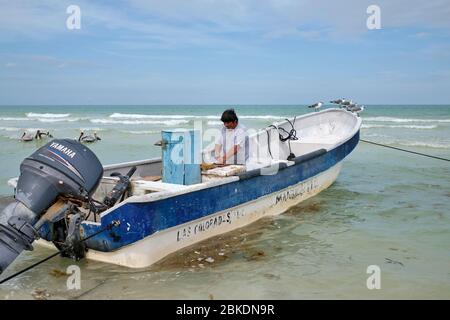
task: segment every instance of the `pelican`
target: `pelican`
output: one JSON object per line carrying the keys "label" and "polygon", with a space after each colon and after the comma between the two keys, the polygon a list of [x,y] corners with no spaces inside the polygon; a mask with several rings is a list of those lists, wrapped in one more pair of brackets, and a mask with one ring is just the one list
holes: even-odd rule
{"label": "pelican", "polygon": [[34,138],[32,134],[25,131],[20,139],[21,141],[28,142],[33,140]]}
{"label": "pelican", "polygon": [[91,143],[95,142],[99,140],[101,140],[102,139],[98,137],[96,132],[95,131],[92,137],[92,135],[88,135],[84,136],[84,132],[82,130],[81,133],[78,139],[79,142]]}
{"label": "pelican", "polygon": [[37,131],[34,138],[36,139],[40,139],[44,138],[41,136],[46,136],[52,138],[54,137],[48,132],[50,131],[45,132],[38,130]]}
{"label": "pelican", "polygon": [[316,103],[312,105],[308,106],[308,108],[314,108],[316,112],[317,111],[318,111],[323,104],[323,102],[319,102],[317,103]]}

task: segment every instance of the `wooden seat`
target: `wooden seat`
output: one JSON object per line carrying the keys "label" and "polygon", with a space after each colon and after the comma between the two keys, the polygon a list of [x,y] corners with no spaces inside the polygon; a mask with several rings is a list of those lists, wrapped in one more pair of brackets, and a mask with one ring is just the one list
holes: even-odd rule
{"label": "wooden seat", "polygon": [[136,180],[152,181],[156,181],[161,180],[161,176],[143,176],[145,177],[141,177]]}

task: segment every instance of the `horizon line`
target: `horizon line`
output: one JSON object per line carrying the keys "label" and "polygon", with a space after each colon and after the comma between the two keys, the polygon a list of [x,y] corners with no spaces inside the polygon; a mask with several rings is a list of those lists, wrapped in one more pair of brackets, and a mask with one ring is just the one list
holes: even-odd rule
{"label": "horizon line", "polygon": [[[0,107],[16,107],[20,106],[29,107],[41,107],[46,106],[53,107],[51,106],[69,107],[100,106],[98,107],[107,106],[171,106],[227,106],[231,107],[236,106],[306,106],[311,104],[311,102],[307,103],[285,104],[261,104],[257,103],[253,104],[0,104]],[[389,106],[387,105],[396,106],[450,106],[450,103],[429,103],[425,104],[409,103],[398,103],[394,104],[388,103],[372,103],[368,104],[360,104],[366,106]],[[338,107],[340,105],[328,104],[323,104],[326,106],[334,106]]]}

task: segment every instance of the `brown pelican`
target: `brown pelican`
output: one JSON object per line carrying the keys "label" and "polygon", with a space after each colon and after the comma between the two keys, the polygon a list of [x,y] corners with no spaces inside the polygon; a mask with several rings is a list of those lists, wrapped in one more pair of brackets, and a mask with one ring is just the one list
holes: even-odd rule
{"label": "brown pelican", "polygon": [[26,142],[32,141],[34,138],[32,134],[26,131],[25,131],[21,137],[20,140]]}
{"label": "brown pelican", "polygon": [[81,133],[78,139],[79,142],[90,143],[96,142],[97,141],[102,139],[97,136],[96,132],[94,132],[93,136],[91,135],[87,135],[85,136],[83,131],[81,131]]}

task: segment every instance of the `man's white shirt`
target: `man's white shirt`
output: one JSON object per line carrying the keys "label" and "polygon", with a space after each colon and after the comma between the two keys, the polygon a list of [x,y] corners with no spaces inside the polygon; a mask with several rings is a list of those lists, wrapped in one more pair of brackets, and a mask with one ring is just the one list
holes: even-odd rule
{"label": "man's white shirt", "polygon": [[246,153],[248,154],[248,136],[246,127],[238,123],[235,129],[226,129],[224,126],[222,129],[222,134],[217,138],[215,143],[221,145],[221,152],[222,156],[236,145],[240,147],[236,155],[232,156],[226,160],[226,164],[245,164],[246,160]]}

